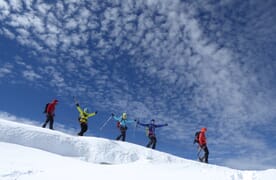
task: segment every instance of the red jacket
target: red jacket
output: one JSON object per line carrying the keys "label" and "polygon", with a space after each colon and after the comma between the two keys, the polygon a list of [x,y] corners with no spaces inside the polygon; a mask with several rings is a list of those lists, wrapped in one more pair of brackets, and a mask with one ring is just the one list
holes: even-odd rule
{"label": "red jacket", "polygon": [[48,106],[47,108],[47,112],[46,110],[47,114],[48,114],[52,116],[53,116],[55,111],[55,107],[58,101],[57,100],[53,100]]}
{"label": "red jacket", "polygon": [[205,133],[205,131],[201,131],[199,135],[199,145],[202,146],[207,144]]}

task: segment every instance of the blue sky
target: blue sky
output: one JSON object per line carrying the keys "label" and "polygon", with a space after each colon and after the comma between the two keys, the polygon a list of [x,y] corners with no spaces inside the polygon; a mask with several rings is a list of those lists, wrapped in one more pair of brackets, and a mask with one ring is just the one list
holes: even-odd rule
{"label": "blue sky", "polygon": [[[86,135],[103,137],[114,139],[119,133],[115,126],[115,122],[109,123],[101,132],[99,128],[112,112],[118,115],[126,111],[130,118],[146,122],[153,118],[159,123],[169,123],[168,127],[158,129],[158,138],[157,149],[191,159],[195,159],[196,147],[192,144],[194,133],[203,126],[208,128],[207,136],[210,153],[210,163],[245,169],[260,169],[276,167],[276,128],[275,124],[276,112],[276,2],[272,0],[264,2],[253,0],[237,1],[189,0],[185,1],[175,0],[113,0],[107,1],[97,0],[93,1],[83,0],[49,1],[35,0],[0,0],[0,92],[2,101],[0,107],[1,115],[13,119],[17,117],[24,122],[28,121],[38,125],[42,124],[45,118],[42,113],[45,103],[56,97],[60,102],[56,110],[55,126],[57,130],[66,131],[76,135],[79,129],[77,118],[78,114],[74,106],[73,96],[77,96],[81,105],[89,107],[91,111],[96,110],[100,113],[89,121],[89,130]],[[127,136],[128,141],[143,145],[148,141],[142,128],[135,129],[131,124]]]}

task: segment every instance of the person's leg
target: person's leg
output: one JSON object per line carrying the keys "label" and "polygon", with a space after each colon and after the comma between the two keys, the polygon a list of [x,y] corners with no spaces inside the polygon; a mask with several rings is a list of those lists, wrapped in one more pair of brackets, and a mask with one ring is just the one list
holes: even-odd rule
{"label": "person's leg", "polygon": [[88,129],[88,127],[87,123],[83,123],[83,135]]}
{"label": "person's leg", "polygon": [[126,137],[126,128],[123,128],[122,133],[122,141],[125,141]]}
{"label": "person's leg", "polygon": [[46,119],[42,127],[45,128],[47,124],[50,120],[49,117],[51,116],[47,115],[46,118]]}
{"label": "person's leg", "polygon": [[119,136],[117,136],[116,140],[120,140],[121,136],[122,137],[121,133]]}
{"label": "person's leg", "polygon": [[52,116],[50,116],[49,121],[49,128],[53,130],[54,117]]}
{"label": "person's leg", "polygon": [[152,148],[153,149],[155,149],[157,140],[155,136],[152,138],[152,145],[153,143]]}
{"label": "person's leg", "polygon": [[146,147],[150,147],[152,144],[153,143],[152,140],[151,136],[148,136],[149,140],[148,145],[147,143]]}
{"label": "person's leg", "polygon": [[123,135],[122,130],[123,132],[123,128],[121,126],[120,129],[120,134],[121,135],[117,136],[116,140],[120,140]]}
{"label": "person's leg", "polygon": [[209,153],[208,147],[205,145],[203,149],[205,153],[204,156],[204,162],[207,163],[208,163],[208,159]]}
{"label": "person's leg", "polygon": [[147,145],[147,147],[150,147],[152,143],[152,141],[150,140]]}
{"label": "person's leg", "polygon": [[79,136],[83,136],[84,132],[88,131],[87,130],[87,124],[85,123],[81,123],[80,126],[81,126],[81,130],[78,134]]}

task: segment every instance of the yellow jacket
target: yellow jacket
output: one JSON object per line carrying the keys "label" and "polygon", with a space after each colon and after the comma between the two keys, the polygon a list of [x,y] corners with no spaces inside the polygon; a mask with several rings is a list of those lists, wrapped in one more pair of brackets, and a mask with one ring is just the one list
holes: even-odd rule
{"label": "yellow jacket", "polygon": [[81,123],[87,123],[89,117],[95,116],[97,114],[95,112],[91,113],[86,113],[79,107],[81,106],[77,106],[77,109],[79,112],[80,113],[79,120]]}

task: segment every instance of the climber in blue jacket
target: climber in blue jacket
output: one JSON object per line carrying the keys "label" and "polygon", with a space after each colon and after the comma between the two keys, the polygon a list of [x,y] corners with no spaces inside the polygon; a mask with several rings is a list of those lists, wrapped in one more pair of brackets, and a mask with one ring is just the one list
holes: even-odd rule
{"label": "climber in blue jacket", "polygon": [[112,112],[112,117],[113,117],[116,122],[117,120],[117,126],[120,130],[120,132],[121,134],[115,139],[118,140],[122,139],[122,141],[125,141],[127,128],[127,123],[133,123],[134,121],[135,120],[131,120],[127,118],[127,113],[124,112],[122,115],[122,116],[119,117],[115,116]]}

